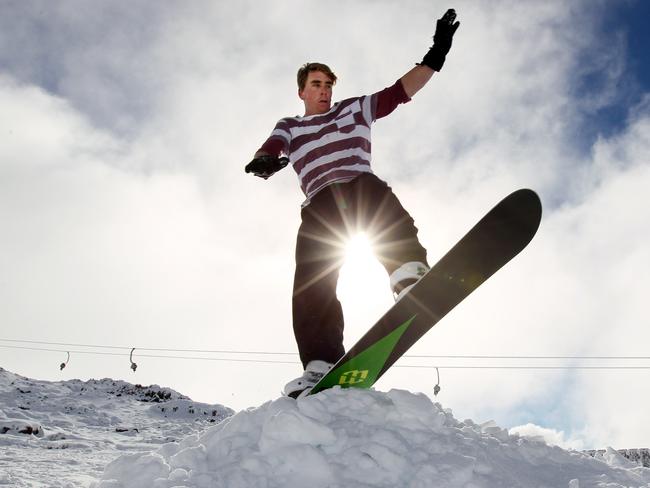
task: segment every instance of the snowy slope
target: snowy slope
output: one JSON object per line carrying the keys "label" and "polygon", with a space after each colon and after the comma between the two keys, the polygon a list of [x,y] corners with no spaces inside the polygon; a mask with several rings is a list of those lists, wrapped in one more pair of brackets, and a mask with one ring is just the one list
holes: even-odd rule
{"label": "snowy slope", "polygon": [[586,488],[650,487],[650,470],[631,463],[610,448],[598,459],[513,435],[491,423],[480,425],[468,420],[462,422],[423,395],[397,390],[389,392],[334,389],[297,401],[284,397],[230,416],[232,412],[224,407],[198,404],[173,391],[155,386],[144,388],[113,380],[56,382],[33,381],[0,369],[0,432],[7,431],[0,438],[0,486],[124,488],[209,487],[467,487],[553,487]]}
{"label": "snowy slope", "polygon": [[21,487],[74,487],[85,486],[100,477],[106,464],[125,453],[151,451],[168,442],[179,441],[196,432],[200,432],[234,412],[218,405],[199,404],[172,390],[155,386],[143,387],[108,379],[84,382],[78,380],[57,382],[32,380],[9,372],[0,367],[0,486]]}

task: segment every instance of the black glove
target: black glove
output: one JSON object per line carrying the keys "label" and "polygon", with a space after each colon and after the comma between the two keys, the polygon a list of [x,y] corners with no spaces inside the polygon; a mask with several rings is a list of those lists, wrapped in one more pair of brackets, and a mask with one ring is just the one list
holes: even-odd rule
{"label": "black glove", "polygon": [[436,71],[440,71],[444,63],[446,55],[451,48],[453,36],[460,24],[459,22],[454,22],[456,18],[456,14],[454,9],[450,9],[437,21],[436,30],[433,39],[434,43],[425,56],[420,64],[425,65]]}
{"label": "black glove", "polygon": [[267,179],[275,173],[285,167],[289,163],[289,159],[285,157],[280,158],[268,155],[263,155],[252,160],[245,168],[245,173],[252,173],[256,176]]}

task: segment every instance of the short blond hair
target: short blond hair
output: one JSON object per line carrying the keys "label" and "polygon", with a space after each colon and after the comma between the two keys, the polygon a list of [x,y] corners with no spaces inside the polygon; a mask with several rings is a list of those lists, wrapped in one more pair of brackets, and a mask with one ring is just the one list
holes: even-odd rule
{"label": "short blond hair", "polygon": [[335,84],[337,80],[337,76],[333,72],[327,65],[320,63],[313,63],[309,62],[304,64],[298,71],[297,76],[297,80],[298,86],[300,90],[304,90],[308,76],[310,72],[319,71],[323,73],[330,78],[333,84]]}

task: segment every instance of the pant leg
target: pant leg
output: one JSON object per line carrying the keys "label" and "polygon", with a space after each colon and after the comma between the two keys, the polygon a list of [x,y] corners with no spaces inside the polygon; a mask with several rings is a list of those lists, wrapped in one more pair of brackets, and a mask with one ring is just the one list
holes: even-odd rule
{"label": "pant leg", "polygon": [[356,232],[365,230],[371,240],[378,258],[389,274],[406,262],[413,261],[427,263],[426,250],[419,242],[414,222],[387,184],[372,174],[364,174],[349,183],[331,185],[318,193],[301,213],[302,220],[296,244],[296,269],[294,279],[293,304],[293,318],[294,332],[303,366],[313,359],[335,363],[344,353],[343,341],[344,319],[341,305],[336,295],[336,290],[340,268],[343,264],[347,239]]}
{"label": "pant leg", "polygon": [[344,354],[343,339],[344,322],[342,308],[336,294],[339,271],[343,263],[342,237],[345,233],[343,221],[336,196],[338,185],[333,185],[333,188],[326,188],[314,197],[310,204],[301,211],[302,220],[296,243],[296,265],[292,305],[294,334],[297,342],[301,361],[305,367],[310,360],[321,360],[334,363]]}
{"label": "pant leg", "polygon": [[415,261],[427,264],[427,252],[418,239],[418,231],[413,219],[387,184],[373,174],[359,176],[355,181],[355,212],[358,217],[360,227],[364,228],[372,243],[377,257],[389,274],[406,262]]}

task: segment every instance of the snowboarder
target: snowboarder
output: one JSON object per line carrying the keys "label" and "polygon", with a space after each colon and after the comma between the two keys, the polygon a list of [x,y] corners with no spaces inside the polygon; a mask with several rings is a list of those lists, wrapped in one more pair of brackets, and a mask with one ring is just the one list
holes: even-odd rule
{"label": "snowboarder", "polygon": [[338,78],[328,66],[320,63],[307,63],[300,68],[297,76],[299,97],[304,102],[305,114],[301,116],[282,118],[244,171],[266,179],[290,163],[298,174],[299,182],[307,200],[303,203],[296,247],[296,265],[293,290],[293,325],[304,373],[284,387],[284,394],[295,397],[311,388],[344,353],[343,340],[344,321],[341,305],[336,296],[336,288],[346,239],[362,230],[366,232],[390,278],[390,285],[396,300],[429,270],[425,250],[419,242],[414,222],[387,184],[373,173],[370,166],[371,124],[376,120],[390,114],[400,104],[408,102],[442,67],[459,24],[454,10],[450,9],[437,22],[433,45],[424,56],[423,60],[391,86],[371,95],[351,98],[332,105],[332,89]]}

